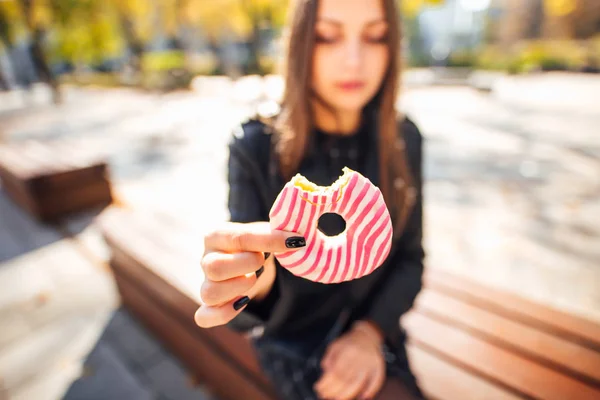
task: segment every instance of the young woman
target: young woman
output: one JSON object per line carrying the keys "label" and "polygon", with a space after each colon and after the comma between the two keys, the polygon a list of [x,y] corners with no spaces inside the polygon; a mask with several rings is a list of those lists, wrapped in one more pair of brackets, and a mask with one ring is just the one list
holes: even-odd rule
{"label": "young woman", "polygon": [[[422,398],[421,393],[409,367],[405,347],[405,337],[398,320],[411,306],[421,287],[424,254],[422,246],[422,186],[421,167],[422,137],[414,124],[395,112],[399,77],[401,40],[395,0],[298,0],[291,6],[285,74],[286,85],[280,112],[270,119],[256,118],[241,125],[232,138],[228,171],[230,222],[224,228],[207,235],[202,266],[206,277],[201,290],[202,304],[195,316],[198,326],[205,327],[227,324],[240,331],[250,332],[262,366],[283,399],[371,399],[392,385],[401,385],[407,398]],[[317,184],[327,186],[340,176],[344,166],[361,172],[382,190],[394,224],[393,247],[384,264],[370,275],[340,284],[326,285],[299,278],[280,266],[272,254],[306,246],[304,238],[293,232],[271,231],[267,222],[270,208],[285,183],[298,172]],[[319,220],[319,229],[330,236],[342,232],[346,223],[341,218],[327,214]]]}

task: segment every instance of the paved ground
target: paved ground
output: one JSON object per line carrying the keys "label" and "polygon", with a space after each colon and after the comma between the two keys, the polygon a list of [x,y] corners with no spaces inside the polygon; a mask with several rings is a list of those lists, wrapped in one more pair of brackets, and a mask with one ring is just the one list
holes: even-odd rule
{"label": "paved ground", "polygon": [[79,250],[73,241],[66,239],[55,229],[37,224],[13,204],[0,189],[0,324],[0,399],[58,399],[69,385],[81,372],[80,362],[93,347],[117,302],[116,291],[108,273],[93,265]]}
{"label": "paved ground", "polygon": [[[429,265],[455,270],[542,302],[600,321],[600,144],[597,128],[600,124],[600,79],[592,76],[566,75],[548,75],[523,78],[504,78],[496,82],[491,95],[460,86],[443,87],[413,86],[403,96],[400,104],[420,126],[426,139],[426,242]],[[19,94],[0,94],[0,141],[65,138],[86,140],[108,157],[118,196],[132,206],[170,214],[204,227],[226,219],[224,169],[229,129],[252,112],[253,91],[259,83],[250,79],[235,87],[225,80],[199,80],[195,91],[158,96],[125,90],[67,89],[67,103],[59,108],[47,107],[42,88],[32,97],[26,109]],[[62,304],[77,304],[73,323],[61,323],[71,318],[67,307],[48,319],[60,326],[37,344],[54,361],[51,350],[65,347],[59,339],[74,332],[88,332],[71,359],[83,359],[96,346],[88,361],[99,371],[112,371],[115,351],[106,337],[95,345],[117,304],[114,288],[100,267],[88,265],[81,279],[82,289],[90,282],[102,282],[81,302],[75,302],[79,292],[53,290],[51,296],[46,295],[59,275],[46,257],[56,257],[56,249],[75,245],[44,229],[30,243],[6,252],[0,264],[0,320],[9,328],[0,335],[0,387],[19,387],[23,394],[32,387],[49,387],[54,364],[35,363],[26,349],[18,353],[15,338],[29,339],[35,330],[21,320],[35,321],[35,305],[54,299]],[[94,226],[84,217],[70,222],[69,226],[101,261],[106,255]],[[73,369],[54,387],[57,392],[82,372],[81,365]],[[69,394],[83,393],[85,381],[94,387],[93,377],[76,383]],[[30,360],[14,371],[1,366],[12,365],[13,360]],[[0,211],[15,218],[8,203],[0,203]],[[276,80],[266,90],[277,90]],[[4,247],[7,235],[0,237]]]}
{"label": "paved ground", "polygon": [[197,386],[179,362],[171,355],[125,310],[121,308],[114,313],[98,342],[87,358],[82,375],[69,389],[64,397],[65,400],[98,400],[117,399],[140,400],[208,400],[212,398],[204,390]]}
{"label": "paved ground", "polygon": [[[110,274],[102,262],[109,256],[91,221],[97,212],[86,213],[72,218],[60,228],[38,224],[9,200],[0,185],[0,326],[0,399],[51,400],[62,398],[73,400],[129,399],[134,400],[207,400],[211,398],[202,387],[194,385],[184,368],[145,330],[125,311],[118,308],[118,295]],[[75,233],[75,238],[64,235],[67,231]]]}
{"label": "paved ground", "polygon": [[430,264],[460,271],[492,284],[507,288],[534,299],[600,320],[600,167],[600,140],[597,127],[600,123],[600,80],[594,77],[552,75],[525,79],[506,79],[493,95],[483,95],[468,88],[425,88],[408,91],[403,106],[415,119],[427,138],[426,159],[427,246]]}

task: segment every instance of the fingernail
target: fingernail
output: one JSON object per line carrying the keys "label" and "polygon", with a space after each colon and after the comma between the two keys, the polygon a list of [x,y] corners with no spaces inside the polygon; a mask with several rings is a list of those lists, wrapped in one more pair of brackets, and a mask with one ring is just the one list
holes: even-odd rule
{"label": "fingernail", "polygon": [[287,238],[285,243],[287,248],[298,248],[306,246],[306,242],[304,237],[298,236]]}
{"label": "fingernail", "polygon": [[256,278],[259,278],[262,274],[264,271],[264,266],[262,266],[255,272]]}
{"label": "fingernail", "polygon": [[249,303],[250,299],[248,296],[244,296],[233,303],[233,309],[237,311],[247,304]]}
{"label": "fingernail", "polygon": [[271,253],[269,252],[265,252],[263,253],[264,255],[265,260],[267,260]]}

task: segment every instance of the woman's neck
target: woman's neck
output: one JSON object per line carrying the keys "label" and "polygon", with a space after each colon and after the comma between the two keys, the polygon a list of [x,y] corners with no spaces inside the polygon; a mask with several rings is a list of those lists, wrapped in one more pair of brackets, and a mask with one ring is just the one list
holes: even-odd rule
{"label": "woman's neck", "polygon": [[314,113],[314,123],[316,128],[326,133],[340,134],[345,135],[352,135],[359,129],[362,115],[360,111],[352,112],[354,111],[340,111],[333,113],[320,105],[316,105],[313,109]]}

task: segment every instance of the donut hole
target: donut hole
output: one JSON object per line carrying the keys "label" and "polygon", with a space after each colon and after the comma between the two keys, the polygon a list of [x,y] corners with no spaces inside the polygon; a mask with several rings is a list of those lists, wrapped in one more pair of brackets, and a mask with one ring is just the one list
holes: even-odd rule
{"label": "donut hole", "polygon": [[332,237],[339,235],[345,231],[346,227],[346,221],[339,214],[333,213],[325,213],[318,219],[318,228],[324,235]]}

